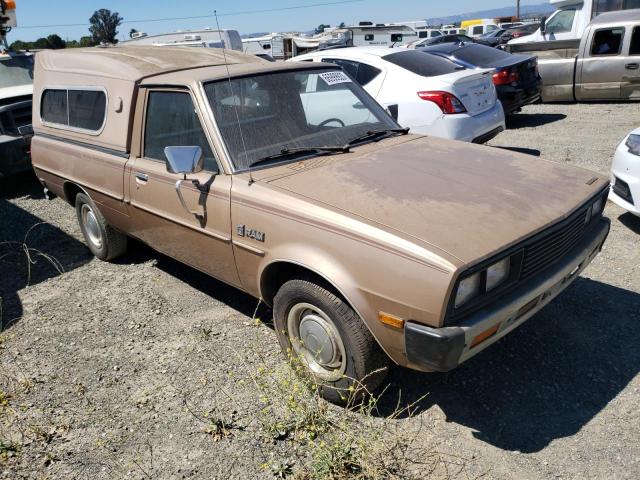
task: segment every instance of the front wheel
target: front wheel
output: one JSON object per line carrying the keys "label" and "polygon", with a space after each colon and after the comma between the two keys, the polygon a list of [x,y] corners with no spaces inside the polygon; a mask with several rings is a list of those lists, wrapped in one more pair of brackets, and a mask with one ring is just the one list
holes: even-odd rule
{"label": "front wheel", "polygon": [[291,280],[283,285],[274,299],[274,321],[279,342],[285,354],[292,354],[292,361],[300,362],[318,386],[323,397],[331,402],[344,405],[356,401],[367,393],[373,393],[380,385],[386,376],[389,361],[361,319],[347,303],[325,288],[307,280]]}
{"label": "front wheel", "polygon": [[88,196],[83,193],[79,193],[75,198],[76,211],[81,230],[88,246],[92,253],[99,259],[105,261],[111,260],[125,253],[127,246],[127,237],[109,226],[102,214]]}

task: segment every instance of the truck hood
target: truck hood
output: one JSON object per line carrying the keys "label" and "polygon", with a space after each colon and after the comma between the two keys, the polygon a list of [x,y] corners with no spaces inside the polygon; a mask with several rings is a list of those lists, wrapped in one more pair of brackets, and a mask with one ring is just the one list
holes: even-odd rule
{"label": "truck hood", "polygon": [[0,100],[1,100],[33,94],[33,84],[27,84],[25,85],[6,87],[0,88]]}
{"label": "truck hood", "polygon": [[536,233],[567,216],[606,186],[608,179],[593,172],[500,149],[426,137],[410,136],[402,143],[392,140],[362,147],[349,154],[330,157],[303,168],[298,166],[286,175],[264,179],[272,185],[353,216],[357,216],[390,232],[413,238],[417,244],[434,246],[465,263],[472,263],[490,256]]}

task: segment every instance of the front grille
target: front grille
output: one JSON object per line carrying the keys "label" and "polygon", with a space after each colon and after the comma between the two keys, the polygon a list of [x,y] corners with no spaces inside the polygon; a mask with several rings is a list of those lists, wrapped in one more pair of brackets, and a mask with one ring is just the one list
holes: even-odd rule
{"label": "front grille", "polygon": [[[598,197],[594,198],[563,221],[559,222],[540,233],[516,245],[499,255],[483,262],[461,275],[452,292],[456,292],[460,281],[468,276],[485,269],[500,259],[511,258],[512,277],[502,286],[492,291],[486,292],[470,303],[459,308],[455,308],[455,295],[451,296],[445,321],[445,325],[452,325],[490,304],[519,287],[527,281],[549,269],[568,255],[584,238],[597,219],[601,218],[602,210],[592,215],[592,206]],[[602,200],[602,207],[604,207],[609,189],[607,188],[598,195]]]}
{"label": "front grille", "polygon": [[629,185],[627,183],[616,177],[614,182],[613,189],[614,193],[632,205],[635,205],[634,202]]}
{"label": "front grille", "polygon": [[560,228],[538,239],[525,247],[520,280],[525,280],[544,270],[563,257],[581,240],[583,233],[587,226],[586,219],[587,213],[583,212],[576,216]]}

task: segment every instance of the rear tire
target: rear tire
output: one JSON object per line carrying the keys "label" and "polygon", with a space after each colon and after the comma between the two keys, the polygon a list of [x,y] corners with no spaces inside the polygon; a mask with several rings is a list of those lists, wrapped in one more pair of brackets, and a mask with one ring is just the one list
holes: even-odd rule
{"label": "rear tire", "polygon": [[329,290],[308,280],[292,280],[285,283],[278,292],[274,300],[274,321],[278,340],[283,350],[293,362],[301,364],[317,385],[322,396],[328,401],[341,405],[357,405],[364,397],[375,392],[385,379],[389,360],[369,331],[363,321],[349,305]]}
{"label": "rear tire", "polygon": [[109,226],[102,214],[89,197],[83,193],[78,193],[75,199],[76,212],[80,227],[87,245],[96,258],[105,261],[112,260],[125,253],[127,248],[127,236]]}

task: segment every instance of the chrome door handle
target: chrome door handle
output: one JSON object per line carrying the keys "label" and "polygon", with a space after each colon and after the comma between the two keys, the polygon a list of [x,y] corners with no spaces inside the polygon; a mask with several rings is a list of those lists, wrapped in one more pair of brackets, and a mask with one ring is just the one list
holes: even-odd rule
{"label": "chrome door handle", "polygon": [[625,65],[625,68],[629,70],[638,70],[640,67],[640,65],[637,63],[630,63]]}
{"label": "chrome door handle", "polygon": [[144,182],[147,182],[149,178],[148,175],[141,172],[137,172],[136,171],[135,176],[138,181]]}

